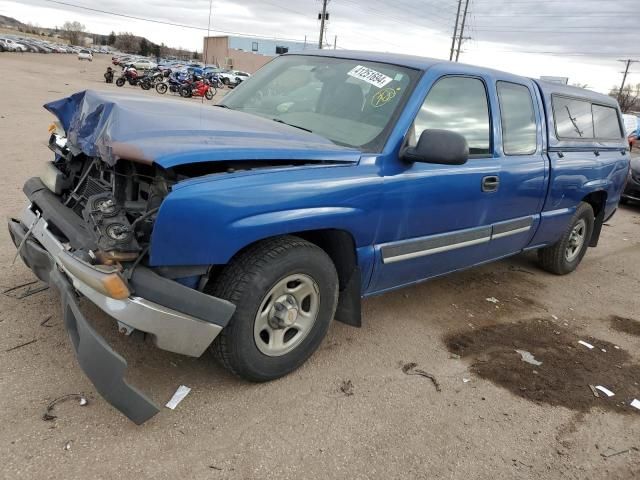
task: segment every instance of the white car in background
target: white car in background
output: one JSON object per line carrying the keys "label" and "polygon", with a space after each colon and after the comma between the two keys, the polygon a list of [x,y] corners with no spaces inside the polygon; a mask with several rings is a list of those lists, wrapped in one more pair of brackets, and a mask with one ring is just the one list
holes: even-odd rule
{"label": "white car in background", "polygon": [[78,53],[78,60],[85,60],[92,61],[93,57],[93,56],[90,50],[86,49],[80,49]]}
{"label": "white car in background", "polygon": [[153,69],[157,67],[157,64],[147,59],[141,59],[130,62],[137,70],[148,70]]}
{"label": "white car in background", "polygon": [[10,38],[2,38],[3,41],[9,51],[21,52],[25,52],[27,51],[27,47],[21,44]]}
{"label": "white car in background", "polygon": [[[223,84],[227,85],[234,84],[234,85],[243,81],[250,77],[250,74],[242,71],[236,70],[232,70],[218,73],[218,75]],[[238,82],[239,78],[240,82]]]}

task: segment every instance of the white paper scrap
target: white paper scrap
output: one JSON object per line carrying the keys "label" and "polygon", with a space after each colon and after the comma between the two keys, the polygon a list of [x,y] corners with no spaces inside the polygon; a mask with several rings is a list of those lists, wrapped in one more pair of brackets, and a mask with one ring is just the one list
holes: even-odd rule
{"label": "white paper scrap", "polygon": [[636,399],[635,399],[629,404],[633,407],[639,410],[640,410],[640,400]]}
{"label": "white paper scrap", "polygon": [[167,408],[174,410],[183,399],[188,395],[191,390],[188,386],[181,385],[177,390],[169,401],[166,405]]}
{"label": "white paper scrap", "polygon": [[603,393],[609,397],[614,396],[614,393],[602,386],[598,385],[599,386],[595,386],[595,388]]}
{"label": "white paper scrap", "polygon": [[594,347],[594,346],[584,341],[580,340],[578,343],[590,349],[593,349]]}
{"label": "white paper scrap", "polygon": [[499,301],[497,298],[493,297],[489,297],[489,298],[484,299],[488,302],[496,304],[500,302]]}
{"label": "white paper scrap", "polygon": [[522,356],[522,361],[538,366],[543,364],[542,363],[542,362],[535,359],[535,358],[530,352],[516,349],[515,351]]}

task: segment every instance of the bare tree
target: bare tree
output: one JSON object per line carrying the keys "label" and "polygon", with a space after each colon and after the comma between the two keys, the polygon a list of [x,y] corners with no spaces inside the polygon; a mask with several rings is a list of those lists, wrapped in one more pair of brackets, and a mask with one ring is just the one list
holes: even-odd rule
{"label": "bare tree", "polygon": [[623,113],[640,110],[640,84],[636,84],[635,86],[628,85],[619,93],[619,87],[613,87],[610,92],[609,95],[617,99]]}
{"label": "bare tree", "polygon": [[79,45],[84,42],[82,42],[82,34],[86,29],[84,25],[76,21],[72,22],[65,22],[62,27],[63,34],[63,38],[67,39],[71,45]]}
{"label": "bare tree", "polygon": [[116,37],[115,41],[114,46],[117,50],[127,53],[138,53],[140,46],[140,39],[131,33],[129,32],[120,32]]}

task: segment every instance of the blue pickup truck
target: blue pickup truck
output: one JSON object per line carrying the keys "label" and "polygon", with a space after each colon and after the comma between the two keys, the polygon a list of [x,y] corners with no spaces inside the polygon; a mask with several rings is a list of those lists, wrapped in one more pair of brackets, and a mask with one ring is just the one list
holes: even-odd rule
{"label": "blue pickup truck", "polygon": [[249,381],[266,381],[285,375],[300,366],[322,342],[332,319],[360,326],[360,299],[529,250],[538,250],[541,268],[561,276],[577,268],[588,248],[597,246],[602,224],[616,211],[629,171],[629,155],[617,101],[603,95],[487,69],[417,57],[375,53],[335,51],[284,55],[274,59],[215,106],[87,91],[45,105],[58,119],[51,127],[49,146],[56,153],[39,177],[28,180],[23,189],[30,202],[18,217],[9,221],[10,234],[26,266],[60,292],[65,324],[80,365],[103,397],[138,424],[159,411],[153,402],[123,379],[127,363],[94,330],[77,305],[81,295],[115,319],[122,333],[144,332],[161,349],[198,357],[210,348],[226,368]]}

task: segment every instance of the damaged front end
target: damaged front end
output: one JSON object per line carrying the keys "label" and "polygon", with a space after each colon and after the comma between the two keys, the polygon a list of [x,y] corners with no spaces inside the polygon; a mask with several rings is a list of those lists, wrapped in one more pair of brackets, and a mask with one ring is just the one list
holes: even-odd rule
{"label": "damaged front end", "polygon": [[[9,220],[9,231],[23,261],[41,279],[57,289],[61,297],[64,322],[81,367],[103,397],[138,425],[158,413],[158,407],[142,393],[124,381],[127,364],[91,326],[79,308],[79,296],[85,297],[117,321],[119,330],[128,335],[136,331],[148,333],[158,347],[173,352],[197,357],[203,353],[228,322],[235,309],[234,304],[205,294],[195,286],[203,286],[208,272],[206,267],[197,266],[153,268],[146,263],[154,220],[165,197],[179,177],[154,165],[121,160],[112,165],[74,150],[61,135],[52,132],[49,147],[55,152],[55,160],[47,165],[43,174],[26,182],[24,191],[30,202],[18,218]],[[192,285],[186,286],[192,279],[201,279]]]}

